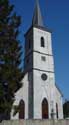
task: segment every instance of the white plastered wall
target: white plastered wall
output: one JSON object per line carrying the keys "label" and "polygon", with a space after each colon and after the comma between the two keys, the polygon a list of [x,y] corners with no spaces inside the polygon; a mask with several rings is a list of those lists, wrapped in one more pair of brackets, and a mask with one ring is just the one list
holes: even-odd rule
{"label": "white plastered wall", "polygon": [[58,117],[59,119],[63,119],[63,107],[62,94],[61,93],[55,85],[56,98],[56,102],[58,105]]}
{"label": "white plastered wall", "polygon": [[42,102],[44,98],[46,98],[48,102],[49,110],[49,118],[51,118],[51,107],[52,109],[51,105],[51,101],[53,101],[53,104],[54,112],[56,112],[55,109],[56,111],[55,106],[55,90],[54,79],[51,80],[53,80],[52,83],[50,78],[54,77],[53,76],[53,74],[47,73],[48,77],[47,81],[44,82],[41,78],[41,74],[45,72],[42,72],[34,70],[33,73],[34,71],[34,80],[33,84],[34,88],[34,119],[42,119]]}
{"label": "white plastered wall", "polygon": [[[13,105],[13,107],[19,105],[20,100],[22,100],[22,98],[25,104],[25,119],[28,119],[28,72],[24,77],[22,81],[21,81],[23,85],[22,84],[22,88],[20,88],[20,89],[15,95],[15,101]],[[19,119],[19,113],[17,113],[13,118],[13,114],[14,110],[12,108],[11,115],[11,119],[16,120],[14,119]]]}

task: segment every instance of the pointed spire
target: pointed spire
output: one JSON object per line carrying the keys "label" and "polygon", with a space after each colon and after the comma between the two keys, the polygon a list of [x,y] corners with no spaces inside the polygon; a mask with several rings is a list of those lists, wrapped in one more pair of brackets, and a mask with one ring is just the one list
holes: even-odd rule
{"label": "pointed spire", "polygon": [[33,17],[32,24],[32,25],[41,26],[43,27],[43,21],[41,13],[39,4],[38,0],[36,0],[36,4]]}

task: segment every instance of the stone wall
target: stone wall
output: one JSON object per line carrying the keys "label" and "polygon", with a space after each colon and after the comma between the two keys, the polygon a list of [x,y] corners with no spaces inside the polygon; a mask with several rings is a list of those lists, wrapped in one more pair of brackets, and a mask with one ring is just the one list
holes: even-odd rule
{"label": "stone wall", "polygon": [[0,124],[1,125],[69,125],[69,120],[12,120],[10,121],[4,121],[1,123]]}

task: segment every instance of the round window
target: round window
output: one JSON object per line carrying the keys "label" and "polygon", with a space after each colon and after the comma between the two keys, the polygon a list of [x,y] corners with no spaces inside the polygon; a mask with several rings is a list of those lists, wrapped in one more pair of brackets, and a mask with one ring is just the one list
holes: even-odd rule
{"label": "round window", "polygon": [[43,81],[47,80],[47,75],[43,73],[41,76],[42,80],[45,80]]}

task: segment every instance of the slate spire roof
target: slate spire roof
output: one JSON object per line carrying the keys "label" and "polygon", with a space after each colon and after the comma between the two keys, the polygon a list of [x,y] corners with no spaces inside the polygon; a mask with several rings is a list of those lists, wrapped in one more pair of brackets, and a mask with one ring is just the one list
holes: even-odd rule
{"label": "slate spire roof", "polygon": [[43,27],[43,18],[42,17],[40,8],[38,0],[36,0],[36,4],[33,17],[32,21],[32,25],[35,26],[39,26]]}

